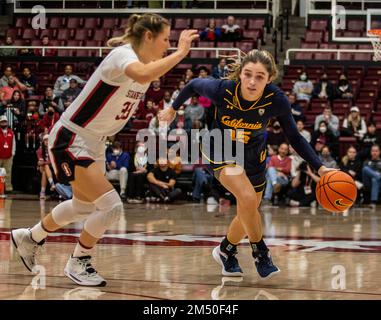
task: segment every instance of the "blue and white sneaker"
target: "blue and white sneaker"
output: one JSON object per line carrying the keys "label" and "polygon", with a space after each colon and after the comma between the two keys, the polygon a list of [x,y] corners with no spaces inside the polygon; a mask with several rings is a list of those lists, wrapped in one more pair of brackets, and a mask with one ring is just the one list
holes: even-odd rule
{"label": "blue and white sneaker", "polygon": [[253,255],[258,274],[262,278],[269,278],[276,274],[280,272],[279,268],[273,264],[269,250],[266,250],[262,251],[257,251],[253,252]]}
{"label": "blue and white sneaker", "polygon": [[235,277],[241,277],[243,276],[243,272],[240,266],[239,265],[237,258],[234,256],[238,253],[236,251],[234,254],[228,255],[220,250],[220,246],[218,246],[214,248],[212,253],[213,257],[218,264],[221,265],[222,269],[222,275],[226,276]]}

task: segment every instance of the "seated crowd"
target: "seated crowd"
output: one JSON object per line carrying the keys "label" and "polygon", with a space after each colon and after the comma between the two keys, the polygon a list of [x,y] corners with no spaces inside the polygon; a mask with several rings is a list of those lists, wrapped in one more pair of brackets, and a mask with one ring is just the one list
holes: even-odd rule
{"label": "seated crowd", "polygon": [[[4,68],[0,81],[0,125],[4,133],[0,147],[0,163],[7,171],[7,192],[13,191],[9,174],[12,169],[12,159],[18,151],[33,150],[36,154],[36,167],[41,178],[40,198],[45,198],[47,192],[56,192],[63,198],[71,198],[71,186],[56,183],[54,175],[46,148],[48,134],[63,112],[80,93],[86,81],[74,74],[72,66],[66,65],[63,76],[59,76],[52,87],[46,87],[42,99],[37,97],[38,80],[28,67],[16,71],[8,66]],[[326,166],[340,168],[354,177],[362,202],[364,198],[373,206],[378,202],[381,182],[381,163],[379,141],[375,124],[366,120],[361,114],[359,108],[353,104],[343,122],[333,113],[329,103],[315,119],[313,127],[306,126],[304,111],[298,101],[319,98],[327,98],[329,102],[336,97],[352,99],[350,86],[343,75],[336,87],[329,83],[325,74],[314,86],[305,73],[301,75],[299,80],[295,83],[293,92],[289,94],[291,110],[300,133],[311,145]],[[210,174],[202,164],[183,165],[178,155],[168,154],[168,158],[158,158],[156,164],[147,163],[147,146],[142,142],[137,142],[133,152],[123,151],[123,145],[117,137],[110,137],[110,144],[106,151],[106,176],[120,192],[121,197],[131,203],[141,203],[146,200],[153,201],[172,202],[178,199],[190,199],[196,202],[205,200],[210,204],[224,203],[226,199],[226,192]],[[168,128],[159,125],[157,117],[158,111],[169,107],[187,82],[196,77],[206,77],[223,78],[227,75],[226,59],[221,59],[218,65],[212,70],[202,66],[196,70],[188,69],[174,90],[163,90],[159,79],[153,83],[123,131],[128,132],[135,120],[145,121],[146,127],[157,136],[168,134],[162,130],[182,129],[190,136],[191,129],[209,128],[215,110],[210,100],[205,97],[193,96],[178,110],[176,118]],[[295,152],[288,144],[278,121],[274,120],[268,132],[268,148],[267,183],[264,195],[264,202],[278,204],[281,200],[292,206],[316,206],[314,193],[318,176]],[[355,143],[346,150],[346,154],[340,154],[339,136],[356,137]],[[191,186],[190,191],[183,189],[181,181],[188,178]],[[233,29],[234,21],[228,26]]]}

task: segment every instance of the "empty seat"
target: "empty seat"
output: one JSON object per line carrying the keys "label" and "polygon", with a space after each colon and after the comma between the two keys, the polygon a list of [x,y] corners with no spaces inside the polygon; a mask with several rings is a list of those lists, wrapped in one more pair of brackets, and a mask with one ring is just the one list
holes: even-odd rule
{"label": "empty seat", "polygon": [[36,38],[37,37],[37,33],[35,29],[31,28],[26,28],[25,30],[24,28],[22,35],[22,39],[27,39],[31,40]]}
{"label": "empty seat", "polygon": [[42,72],[53,73],[57,71],[58,63],[56,62],[40,62],[39,65],[39,72]]}
{"label": "empty seat", "polygon": [[328,23],[327,20],[324,20],[320,19],[318,20],[312,20],[311,23],[310,29],[313,31],[319,31],[326,30],[327,28]]}
{"label": "empty seat", "polygon": [[89,39],[89,37],[90,29],[79,29],[75,31],[75,34],[74,39],[77,40],[85,40]]}
{"label": "empty seat", "polygon": [[26,17],[17,17],[15,23],[15,27],[18,28],[25,28],[29,26],[30,26],[30,18]]}
{"label": "empty seat", "polygon": [[45,36],[48,36],[49,38],[50,39],[55,38],[57,34],[57,29],[49,28],[47,29],[45,29],[41,30],[41,32],[39,36],[40,40],[41,39]]}
{"label": "empty seat", "polygon": [[321,42],[321,41],[323,37],[323,32],[321,31],[306,31],[305,37],[305,41],[308,42]]}
{"label": "empty seat", "polygon": [[362,32],[360,31],[344,31],[343,33],[343,37],[360,37],[362,36]]}
{"label": "empty seat", "polygon": [[296,52],[295,57],[295,59],[300,60],[312,60],[312,55],[314,55],[310,52]]}
{"label": "empty seat", "polygon": [[105,29],[114,29],[117,25],[118,27],[118,18],[104,18],[103,20],[102,27]]}
{"label": "empty seat", "polygon": [[304,42],[301,44],[301,48],[306,48],[317,49],[318,47],[318,43],[306,43]]}
{"label": "empty seat", "polygon": [[75,51],[75,55],[78,57],[92,57],[96,55],[96,50],[80,49],[76,49]]}
{"label": "empty seat", "polygon": [[353,59],[357,61],[372,61],[373,57],[373,54],[369,53],[354,53],[353,55]]}
{"label": "empty seat", "polygon": [[100,23],[99,18],[91,17],[87,18],[85,18],[84,21],[83,28],[92,29],[96,29],[99,25]]}
{"label": "empty seat", "polygon": [[94,31],[93,40],[105,42],[109,37],[109,30],[103,29],[99,29]]}
{"label": "empty seat", "polygon": [[190,19],[186,18],[176,18],[174,25],[174,29],[188,29],[190,24]]}
{"label": "empty seat", "polygon": [[320,43],[319,48],[324,49],[337,49],[338,47],[338,45],[333,43]]}
{"label": "empty seat", "polygon": [[12,37],[14,39],[19,38],[21,35],[21,30],[23,29],[19,28],[8,28],[5,35],[7,37]]}
{"label": "empty seat", "polygon": [[81,25],[81,18],[77,17],[70,17],[67,19],[67,23],[66,27],[69,29],[78,29]]}
{"label": "empty seat", "polygon": [[63,25],[63,18],[59,17],[50,17],[48,20],[48,22],[49,28],[56,29],[61,28]]}
{"label": "empty seat", "polygon": [[208,22],[208,19],[206,18],[195,18],[193,21],[193,28],[196,29],[203,29],[207,26]]}
{"label": "empty seat", "polygon": [[200,41],[197,43],[197,47],[201,47],[212,48],[214,47],[214,42],[208,41]]}
{"label": "empty seat", "polygon": [[250,29],[263,29],[265,24],[265,20],[263,19],[248,19],[248,23],[247,28]]}
{"label": "empty seat", "polygon": [[257,41],[261,36],[261,31],[257,29],[258,30],[243,30],[243,37],[247,39],[251,39]]}
{"label": "empty seat", "polygon": [[72,30],[68,29],[59,29],[57,33],[57,38],[55,39],[60,40],[68,40],[70,39],[72,34]]}
{"label": "empty seat", "polygon": [[239,41],[241,42],[237,42],[236,46],[242,51],[246,53],[253,49],[254,47],[254,42],[250,41]]}
{"label": "empty seat", "polygon": [[23,68],[29,68],[32,72],[36,72],[34,71],[38,70],[38,62],[22,62],[20,71],[22,71]]}
{"label": "empty seat", "polygon": [[209,53],[206,51],[191,50],[189,56],[192,58],[207,58],[209,57]]}

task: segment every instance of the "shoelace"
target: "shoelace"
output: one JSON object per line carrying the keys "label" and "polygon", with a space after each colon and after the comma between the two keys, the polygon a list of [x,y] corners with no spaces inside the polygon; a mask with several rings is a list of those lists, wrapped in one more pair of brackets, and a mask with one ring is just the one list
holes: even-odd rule
{"label": "shoelace", "polygon": [[238,265],[238,261],[236,257],[235,257],[237,253],[234,253],[230,255],[229,254],[226,260],[226,264],[228,269],[230,269],[232,267],[236,267]]}
{"label": "shoelace", "polygon": [[97,273],[93,266],[91,264],[91,258],[87,258],[85,259],[81,259],[80,262],[84,267],[85,268],[85,272],[91,275],[95,275]]}
{"label": "shoelace", "polygon": [[257,260],[258,258],[258,263],[265,263],[270,267],[274,266],[272,260],[270,255],[269,257],[268,251],[261,251],[263,252],[258,252],[258,253],[255,257]]}

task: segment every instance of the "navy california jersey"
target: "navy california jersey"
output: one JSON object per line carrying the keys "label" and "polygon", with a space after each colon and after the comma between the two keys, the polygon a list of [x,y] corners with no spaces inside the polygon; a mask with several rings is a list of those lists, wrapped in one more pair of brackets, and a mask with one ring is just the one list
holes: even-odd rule
{"label": "navy california jersey", "polygon": [[[180,93],[173,103],[173,107],[176,111],[187,99],[196,94],[209,98],[216,107],[215,110],[213,127],[218,128],[222,130],[227,129],[231,129],[231,139],[242,141],[245,146],[245,150],[254,148],[258,153],[264,150],[266,143],[266,130],[272,117],[276,117],[280,123],[288,140],[299,155],[303,158],[317,171],[322,164],[314,151],[306,140],[299,133],[291,113],[291,107],[287,97],[278,87],[271,83],[266,86],[260,98],[254,101],[250,101],[243,99],[240,93],[240,82],[229,80],[225,80],[205,78],[198,78],[189,82]],[[239,133],[235,130],[241,129]]]}

